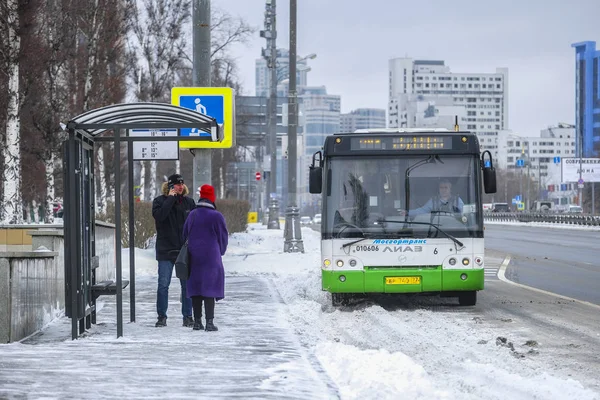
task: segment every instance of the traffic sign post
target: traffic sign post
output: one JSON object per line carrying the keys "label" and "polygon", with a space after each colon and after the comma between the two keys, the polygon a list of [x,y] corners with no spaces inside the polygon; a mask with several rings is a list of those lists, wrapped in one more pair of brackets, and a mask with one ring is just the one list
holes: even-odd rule
{"label": "traffic sign post", "polygon": [[261,177],[261,173],[260,172],[256,172],[255,175],[255,179],[258,181],[260,181]]}
{"label": "traffic sign post", "polygon": [[[194,110],[200,113],[208,116],[214,118],[221,127],[223,134],[222,141],[218,142],[202,141],[185,141],[180,143],[180,147],[185,148],[232,148],[235,144],[235,121],[233,89],[224,87],[176,87],[171,89],[171,104]],[[203,132],[196,129],[187,128],[180,131],[180,136],[208,136],[208,132]]]}
{"label": "traffic sign post", "polygon": [[[136,141],[132,142],[133,146],[133,160],[139,161],[142,160],[152,160],[156,161],[161,160],[179,160],[179,143],[176,139],[175,141]],[[169,136],[178,137],[177,129],[129,129],[129,136],[135,136],[142,137],[146,136],[161,137],[165,137]]]}

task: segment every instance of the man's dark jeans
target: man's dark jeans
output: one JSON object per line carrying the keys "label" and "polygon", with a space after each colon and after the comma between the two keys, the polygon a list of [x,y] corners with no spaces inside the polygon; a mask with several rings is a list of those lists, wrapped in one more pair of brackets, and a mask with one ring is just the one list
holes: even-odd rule
{"label": "man's dark jeans", "polygon": [[[173,271],[174,263],[166,260],[160,260],[158,263],[158,278],[157,301],[157,313],[159,317],[167,317],[168,301],[168,293]],[[186,287],[186,281],[180,280],[181,289],[182,317],[192,317],[192,302],[190,298],[187,298]]]}

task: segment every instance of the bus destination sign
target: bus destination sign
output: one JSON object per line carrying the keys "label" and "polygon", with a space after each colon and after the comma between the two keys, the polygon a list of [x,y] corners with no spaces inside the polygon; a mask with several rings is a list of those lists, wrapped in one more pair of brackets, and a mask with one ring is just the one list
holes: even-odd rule
{"label": "bus destination sign", "polygon": [[413,136],[391,137],[362,137],[351,138],[351,150],[398,150],[402,151],[419,150],[452,150],[452,145],[453,137],[448,135],[444,136],[440,135],[434,136]]}

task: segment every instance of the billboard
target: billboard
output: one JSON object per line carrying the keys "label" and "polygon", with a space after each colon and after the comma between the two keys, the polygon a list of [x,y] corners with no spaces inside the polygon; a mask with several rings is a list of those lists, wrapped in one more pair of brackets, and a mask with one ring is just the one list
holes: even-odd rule
{"label": "billboard", "polygon": [[[562,182],[567,183],[579,181],[580,177],[584,183],[589,182],[600,182],[600,158],[561,158]],[[581,175],[580,174],[581,169]]]}

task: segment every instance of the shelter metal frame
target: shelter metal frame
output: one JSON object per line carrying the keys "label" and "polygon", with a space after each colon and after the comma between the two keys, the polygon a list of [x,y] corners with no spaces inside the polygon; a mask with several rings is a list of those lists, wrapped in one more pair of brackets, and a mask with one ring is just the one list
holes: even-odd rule
{"label": "shelter metal frame", "polygon": [[[72,339],[76,339],[96,321],[96,298],[104,294],[116,294],[117,314],[117,338],[123,336],[123,307],[122,290],[130,283],[130,321],[135,322],[135,251],[133,169],[133,141],[223,141],[223,128],[214,118],[186,108],[163,103],[124,103],[91,110],[72,119],[66,125],[60,124],[69,135],[64,144],[64,192],[65,208],[64,219],[65,295],[65,312],[72,320],[71,328]],[[98,285],[95,279],[95,270],[100,261],[96,254],[95,237],[94,154],[96,142],[114,142],[115,184],[116,266],[116,282],[108,281]],[[127,144],[130,258],[130,281],[122,281],[121,217],[121,203],[120,150],[122,141]],[[194,128],[207,133],[211,136],[179,136],[175,137],[131,136],[127,135],[128,129],[178,129],[178,135],[181,128]],[[98,136],[111,129],[114,136]],[[121,135],[121,129],[126,130],[126,135]]]}

